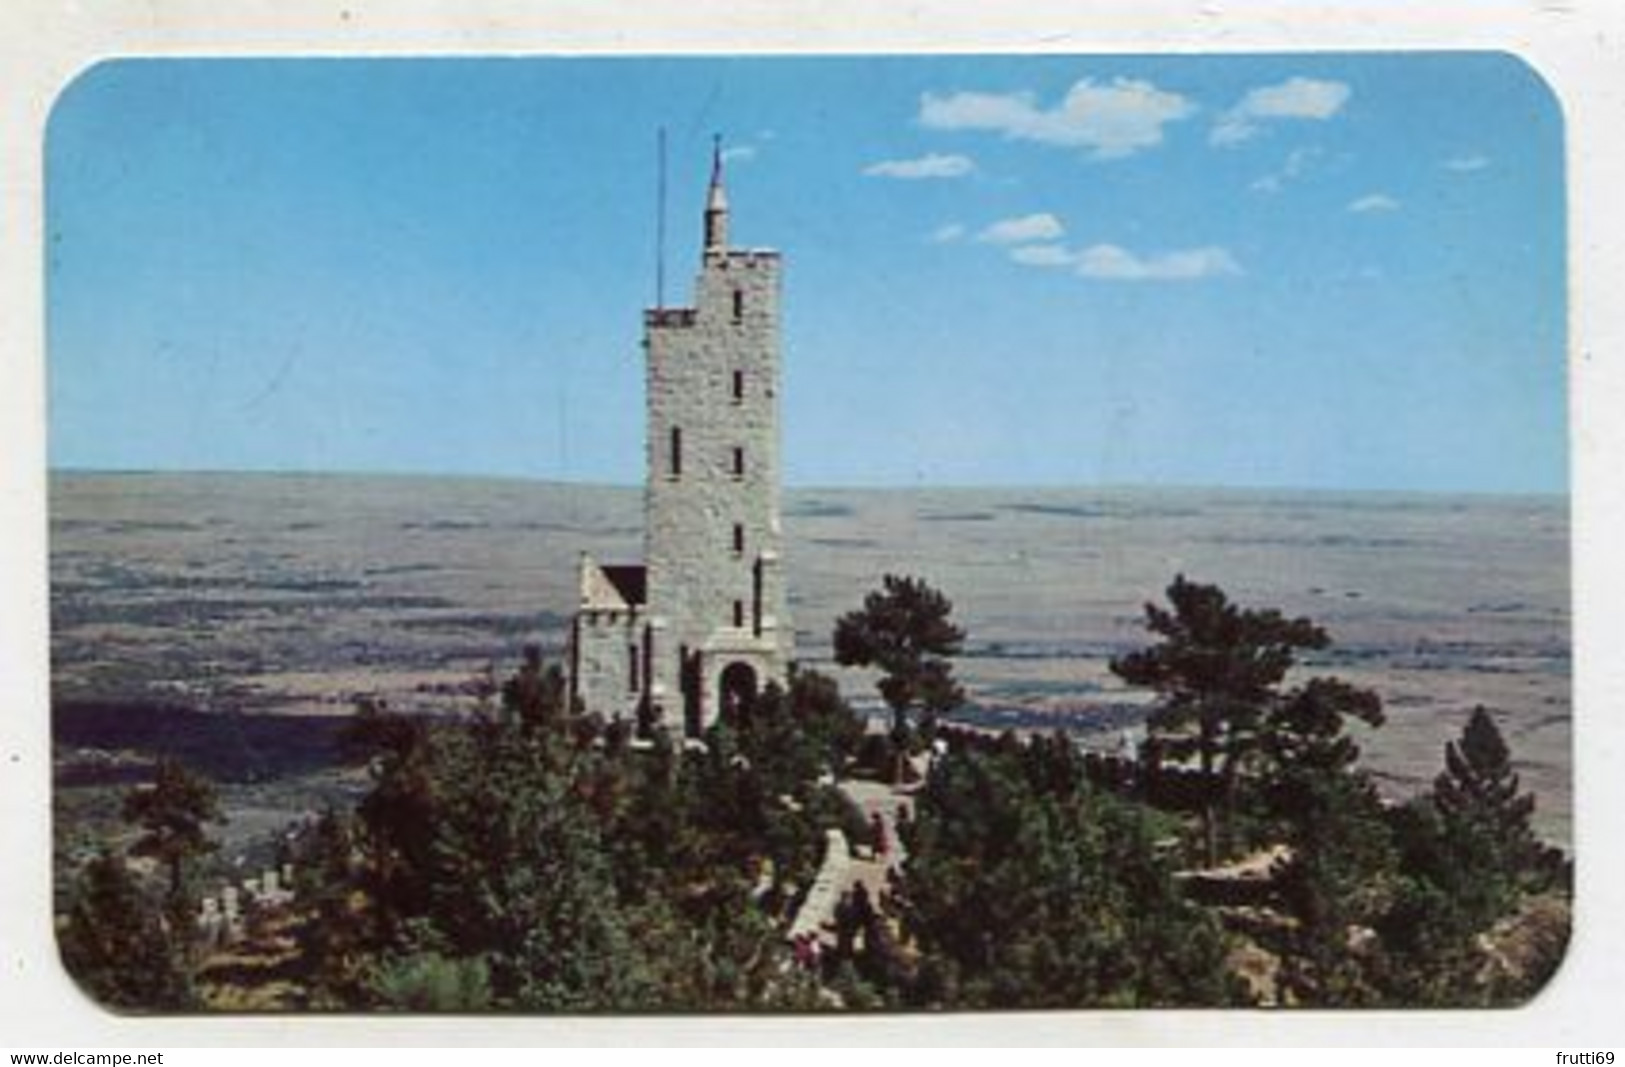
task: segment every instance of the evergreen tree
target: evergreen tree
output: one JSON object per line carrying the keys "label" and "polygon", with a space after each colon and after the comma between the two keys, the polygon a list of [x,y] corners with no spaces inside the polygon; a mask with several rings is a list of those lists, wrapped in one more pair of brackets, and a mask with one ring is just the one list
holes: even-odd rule
{"label": "evergreen tree", "polygon": [[834,679],[815,670],[792,667],[789,698],[792,714],[802,735],[815,752],[818,772],[838,773],[856,753],[866,731],[865,722],[842,696]]}
{"label": "evergreen tree", "polygon": [[1377,924],[1386,958],[1380,979],[1385,998],[1396,1004],[1419,1007],[1483,1005],[1484,991],[1477,988],[1476,973],[1481,962],[1475,939],[1505,907],[1504,881],[1493,869],[1493,859],[1474,838],[1450,840],[1431,797],[1422,797],[1390,812],[1389,821],[1397,856],[1398,880],[1392,902]]}
{"label": "evergreen tree", "polygon": [[91,861],[80,874],[66,922],[59,930],[59,948],[65,968],[95,1000],[113,1009],[142,1011],[181,1011],[196,1005],[180,940],[154,904],[148,900],[120,857],[107,850]]}
{"label": "evergreen tree", "polygon": [[1535,804],[1534,795],[1520,793],[1520,778],[1512,769],[1510,753],[1492,717],[1483,706],[1476,706],[1459,740],[1446,744],[1446,769],[1436,779],[1432,798],[1448,833],[1482,839],[1495,858],[1495,866],[1517,885],[1537,872],[1543,851],[1530,826]]}
{"label": "evergreen tree", "polygon": [[1290,852],[1275,877],[1281,910],[1293,921],[1270,944],[1282,960],[1279,982],[1288,1001],[1302,1006],[1335,1007],[1369,1005],[1378,998],[1363,945],[1385,908],[1391,892],[1393,855],[1379,797],[1364,773],[1325,769],[1292,773],[1292,807],[1284,838]]}
{"label": "evergreen tree", "polygon": [[567,683],[562,670],[556,665],[543,666],[540,646],[528,645],[524,650],[522,664],[517,673],[502,686],[502,707],[505,714],[514,718],[529,730],[559,725],[568,712]]}
{"label": "evergreen tree", "polygon": [[681,757],[665,730],[654,730],[649,747],[640,758],[626,763],[629,781],[606,842],[610,850],[617,888],[623,899],[636,905],[655,899],[668,890],[661,873],[685,868],[696,854],[694,838],[686,817],[680,775]]}
{"label": "evergreen tree", "polygon": [[1287,691],[1281,687],[1301,652],[1327,647],[1327,633],[1305,618],[1288,619],[1275,610],[1240,609],[1216,586],[1194,584],[1179,576],[1168,590],[1170,609],[1147,605],[1147,626],[1162,638],[1160,644],[1113,660],[1112,670],[1127,681],[1156,689],[1162,698],[1149,720],[1160,751],[1197,762],[1206,785],[1202,814],[1206,858],[1210,864],[1236,846],[1236,824],[1243,786],[1280,833],[1288,855],[1274,876],[1281,908],[1292,921],[1267,939],[1282,961],[1280,982],[1287,998],[1301,1004],[1342,1005],[1371,1002],[1375,993],[1357,944],[1385,907],[1391,890],[1392,853],[1381,805],[1370,779],[1356,768],[1360,749],[1347,731],[1351,721],[1375,727],[1384,722],[1377,694],[1331,678],[1315,678]]}
{"label": "evergreen tree", "polygon": [[205,828],[209,823],[223,823],[213,786],[178,762],[166,759],[158,762],[153,783],[126,794],[123,805],[123,817],[142,831],[132,847],[133,854],[156,859],[168,872],[170,905],[184,910],[186,865],[190,861],[215,849],[217,845],[208,838]]}
{"label": "evergreen tree", "polygon": [[821,776],[834,774],[857,749],[865,730],[863,721],[841,697],[832,679],[811,670],[794,670],[788,692],[772,682],[754,699],[747,715],[741,716],[732,740],[737,742],[739,752],[755,770],[769,796],[804,794]]}
{"label": "evergreen tree", "polygon": [[1011,740],[987,750],[955,751],[938,764],[917,799],[906,842],[908,851],[900,902],[905,935],[913,938],[922,959],[910,997],[922,1006],[953,1008],[1066,1008],[1226,1003],[1236,994],[1224,967],[1226,941],[1212,917],[1182,898],[1165,863],[1156,856],[1144,811],[1087,787],[1075,756],[1047,741],[1023,747]]}
{"label": "evergreen tree", "polygon": [[[1315,677],[1271,705],[1261,731],[1262,772],[1272,784],[1289,787],[1296,778],[1310,774],[1341,774],[1353,770],[1361,750],[1347,731],[1349,720],[1356,720],[1374,729],[1385,722],[1381,700],[1374,691],[1355,687],[1336,679]],[[1292,803],[1290,796],[1279,799],[1276,805],[1290,812]]]}
{"label": "evergreen tree", "polygon": [[951,621],[952,601],[922,580],[889,574],[883,577],[883,588],[867,595],[863,608],[838,618],[833,636],[836,661],[843,666],[876,667],[883,673],[876,686],[893,715],[894,776],[901,777],[903,753],[912,738],[911,716],[920,715],[928,725],[964,702],[964,691],[953,678],[951,658],[960,653],[965,633]]}
{"label": "evergreen tree", "polygon": [[456,957],[478,957],[488,961],[490,988],[498,1004],[541,1010],[625,1009],[647,1004],[651,996],[638,973],[639,957],[619,913],[612,872],[591,803],[590,780],[558,735],[503,726],[480,731],[440,734],[434,747],[437,763],[429,918]]}
{"label": "evergreen tree", "polygon": [[340,739],[348,753],[367,764],[374,786],[357,804],[357,840],[364,862],[360,881],[370,900],[368,941],[381,946],[399,934],[408,920],[423,915],[429,906],[428,885],[432,861],[433,821],[436,805],[436,772],[430,739],[437,728],[423,718],[393,714],[380,702],[363,701]]}
{"label": "evergreen tree", "polygon": [[330,809],[318,819],[296,853],[298,897],[311,919],[300,929],[310,1005],[321,1010],[353,1006],[363,995],[366,968],[373,945],[369,943],[363,896],[356,890],[355,873],[356,829],[350,817]]}
{"label": "evergreen tree", "polygon": [[1368,777],[1358,769],[1359,747],[1346,731],[1351,720],[1376,728],[1385,721],[1377,694],[1330,678],[1315,678],[1274,700],[1259,727],[1259,772],[1265,811],[1280,829],[1290,854],[1275,878],[1283,909],[1295,923],[1272,945],[1283,960],[1280,981],[1287,997],[1300,1004],[1343,1006],[1370,1003],[1375,995],[1367,963],[1352,947],[1387,905],[1393,856],[1379,798]]}
{"label": "evergreen tree", "polygon": [[1402,877],[1393,903],[1379,926],[1389,963],[1385,977],[1387,995],[1396,1002],[1434,1006],[1487,1005],[1496,993],[1482,981],[1483,956],[1478,940],[1498,921],[1513,913],[1526,894],[1551,888],[1556,884],[1555,851],[1542,848],[1530,825],[1535,798],[1522,793],[1507,747],[1489,712],[1477,706],[1458,740],[1446,744],[1444,770],[1436,779],[1432,793],[1396,811],[1391,818]]}
{"label": "evergreen tree", "polygon": [[886,574],[882,590],[869,593],[862,609],[840,617],[833,634],[837,662],[845,666],[877,667],[883,674],[877,687],[892,712],[898,730],[906,729],[910,711],[941,714],[963,703],[964,693],[953,679],[950,658],[960,652],[965,632],[951,622],[952,605],[948,598],[922,580]]}
{"label": "evergreen tree", "polygon": [[748,712],[740,717],[735,739],[741,756],[760,780],[764,792],[771,797],[793,794],[814,780],[823,768],[823,755],[802,730],[791,705],[791,697],[775,682],[771,682],[752,702]]}
{"label": "evergreen tree", "polygon": [[1219,587],[1190,582],[1181,575],[1166,589],[1171,608],[1146,604],[1146,627],[1161,639],[1158,644],[1112,659],[1110,669],[1129,684],[1154,689],[1161,699],[1148,718],[1156,753],[1180,760],[1196,758],[1207,789],[1201,810],[1206,861],[1215,864],[1221,851],[1220,831],[1230,838],[1244,762],[1258,748],[1260,725],[1278,695],[1278,688],[1300,651],[1324,648],[1329,642],[1326,632],[1305,618],[1289,619],[1274,610],[1243,609],[1231,603]]}
{"label": "evergreen tree", "polygon": [[816,781],[850,744],[852,715],[828,681],[798,674],[787,694],[771,686],[737,728],[718,723],[701,748],[679,750],[658,730],[646,748],[567,710],[554,670],[530,654],[493,712],[464,720],[402,719],[377,706],[361,708],[349,736],[352,752],[369,761],[375,785],[356,810],[362,906],[333,904],[340,915],[376,916],[344,973],[363,981],[329,985],[333,1000],[426,1008],[441,1006],[561,1010],[712,1010],[743,1007],[803,1009],[817,1005],[814,983],[788,969],[779,919],[795,884],[807,885],[821,855],[824,827],[836,817]]}

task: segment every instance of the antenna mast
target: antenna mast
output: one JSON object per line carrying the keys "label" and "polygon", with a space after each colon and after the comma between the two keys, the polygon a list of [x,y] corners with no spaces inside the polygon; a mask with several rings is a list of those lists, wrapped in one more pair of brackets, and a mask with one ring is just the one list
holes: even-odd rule
{"label": "antenna mast", "polygon": [[656,224],[656,292],[655,307],[661,310],[664,306],[665,240],[666,218],[667,150],[666,129],[661,125],[658,134],[657,219]]}

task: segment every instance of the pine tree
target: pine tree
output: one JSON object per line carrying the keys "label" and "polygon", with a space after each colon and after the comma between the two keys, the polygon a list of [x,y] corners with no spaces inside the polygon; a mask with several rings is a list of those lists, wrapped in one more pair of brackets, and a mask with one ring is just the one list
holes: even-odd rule
{"label": "pine tree", "polygon": [[1473,712],[1459,740],[1446,744],[1446,769],[1435,780],[1433,799],[1448,833],[1481,836],[1493,850],[1499,868],[1514,879],[1535,869],[1541,850],[1530,824],[1536,801],[1533,795],[1520,793],[1520,779],[1512,767],[1509,750],[1487,709],[1478,705]]}
{"label": "pine tree", "polygon": [[177,905],[184,900],[185,868],[188,862],[218,848],[207,836],[205,828],[209,823],[224,823],[212,785],[176,761],[164,760],[157,765],[154,784],[134,790],[124,798],[123,817],[143,831],[132,847],[133,854],[157,859],[168,870],[170,903]]}
{"label": "pine tree", "polygon": [[362,701],[340,739],[352,759],[367,763],[374,786],[356,805],[357,841],[364,861],[359,881],[369,897],[370,942],[381,944],[398,935],[408,921],[425,913],[429,905],[428,893],[436,783],[431,741],[436,729],[426,719],[393,714],[380,702]]}
{"label": "pine tree", "polygon": [[144,895],[122,858],[107,850],[91,861],[80,875],[66,922],[59,930],[59,948],[65,968],[93,998],[110,1008],[141,1011],[176,1011],[195,1006],[192,986],[175,931],[171,930],[157,907]]}
{"label": "pine tree", "polygon": [[964,703],[965,693],[953,677],[951,659],[961,651],[965,632],[951,621],[952,601],[921,579],[887,574],[883,579],[883,588],[867,595],[863,608],[838,618],[833,636],[836,661],[843,666],[876,667],[883,673],[876,687],[893,714],[894,777],[902,777],[902,757],[912,737],[911,717],[918,715],[928,724]]}
{"label": "pine tree", "polygon": [[297,895],[313,920],[302,928],[301,935],[307,970],[311,1006],[323,1010],[355,1005],[364,988],[363,976],[372,950],[355,875],[356,828],[352,819],[329,808],[318,820],[297,854]]}
{"label": "pine tree", "polygon": [[811,669],[793,667],[789,695],[791,710],[803,735],[817,753],[820,773],[839,771],[847,760],[855,754],[865,734],[865,722],[843,698],[834,679]]}
{"label": "pine tree", "polygon": [[566,735],[522,722],[488,724],[477,730],[444,730],[434,735],[429,753],[432,799],[426,917],[449,957],[484,959],[494,1005],[539,1010],[627,1009],[648,1004],[649,991],[639,974],[640,958],[620,913],[608,852],[601,836],[594,791],[602,786],[594,760],[575,751]]}
{"label": "pine tree", "polygon": [[1437,777],[1431,794],[1395,812],[1391,819],[1402,881],[1379,930],[1391,961],[1386,979],[1389,996],[1403,1003],[1437,1006],[1488,1004],[1489,991],[1478,978],[1482,962],[1477,939],[1516,908],[1525,893],[1549,888],[1552,880],[1551,850],[1541,847],[1530,825],[1535,798],[1522,793],[1507,746],[1488,711],[1476,706],[1458,739],[1446,745],[1445,768]]}
{"label": "pine tree", "polygon": [[396,1005],[564,1011],[812,1007],[817,1002],[809,981],[786,973],[784,944],[758,880],[764,871],[805,884],[816,864],[823,836],[807,776],[824,767],[829,740],[844,733],[830,707],[798,709],[795,692],[763,694],[778,707],[760,723],[754,760],[732,728],[718,723],[698,751],[678,751],[660,731],[646,751],[605,734],[581,730],[582,716],[566,716],[540,663],[531,657],[506,689],[502,711],[461,722],[402,720],[376,709],[364,713],[352,734],[370,760],[376,784],[358,807],[366,911],[390,916],[363,945],[372,979],[348,996]]}
{"label": "pine tree", "polygon": [[1351,936],[1373,924],[1386,905],[1393,857],[1380,801],[1369,777],[1358,769],[1359,747],[1346,730],[1351,719],[1375,728],[1385,721],[1378,694],[1331,678],[1314,678],[1273,700],[1259,728],[1259,774],[1265,811],[1280,829],[1290,857],[1275,874],[1282,908],[1296,923],[1274,946],[1282,960],[1280,983],[1296,1003],[1330,1007],[1370,1003],[1375,994],[1365,961],[1351,949]]}
{"label": "pine tree", "polygon": [[1012,739],[984,750],[957,750],[939,762],[916,799],[900,900],[905,935],[913,939],[922,959],[910,998],[920,1006],[966,1009],[1214,1005],[1231,1001],[1236,993],[1224,970],[1226,942],[1216,920],[1181,895],[1164,860],[1157,857],[1144,811],[1088,787],[1070,755],[1045,739],[1023,746]]}
{"label": "pine tree", "polygon": [[1354,949],[1355,942],[1377,922],[1387,903],[1394,860],[1379,798],[1367,775],[1330,769],[1295,772],[1291,777],[1291,813],[1285,824],[1289,855],[1274,874],[1281,910],[1294,921],[1271,945],[1281,958],[1280,984],[1293,1002],[1308,1007],[1345,1007],[1371,1004],[1377,996],[1365,961]]}
{"label": "pine tree", "polygon": [[567,710],[567,685],[563,672],[556,664],[544,667],[539,646],[529,645],[524,650],[523,662],[519,671],[501,687],[503,713],[515,718],[529,730],[561,725]]}
{"label": "pine tree", "polygon": [[1179,759],[1196,759],[1207,788],[1201,817],[1207,863],[1216,863],[1221,852],[1220,831],[1231,837],[1243,764],[1259,747],[1261,722],[1278,696],[1278,688],[1300,651],[1324,648],[1330,641],[1325,631],[1305,618],[1289,619],[1274,610],[1241,609],[1218,586],[1194,583],[1179,574],[1166,591],[1171,608],[1146,604],[1146,627],[1161,639],[1159,644],[1111,660],[1110,669],[1129,684],[1155,689],[1161,699],[1148,718],[1157,753]]}

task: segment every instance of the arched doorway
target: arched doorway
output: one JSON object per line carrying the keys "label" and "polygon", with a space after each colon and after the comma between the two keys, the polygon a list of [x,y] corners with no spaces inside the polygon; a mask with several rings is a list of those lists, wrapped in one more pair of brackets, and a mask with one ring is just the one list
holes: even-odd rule
{"label": "arched doorway", "polygon": [[738,726],[753,704],[757,695],[757,675],[753,667],[747,663],[737,661],[728,665],[722,672],[719,685],[721,718],[731,726]]}

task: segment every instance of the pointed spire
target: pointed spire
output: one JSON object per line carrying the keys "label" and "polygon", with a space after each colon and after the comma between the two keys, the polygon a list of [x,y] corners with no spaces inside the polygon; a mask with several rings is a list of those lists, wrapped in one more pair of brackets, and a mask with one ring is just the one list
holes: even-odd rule
{"label": "pointed spire", "polygon": [[727,229],[728,207],[723,181],[723,157],[720,135],[714,135],[712,169],[705,211],[705,251],[725,250],[728,243]]}

